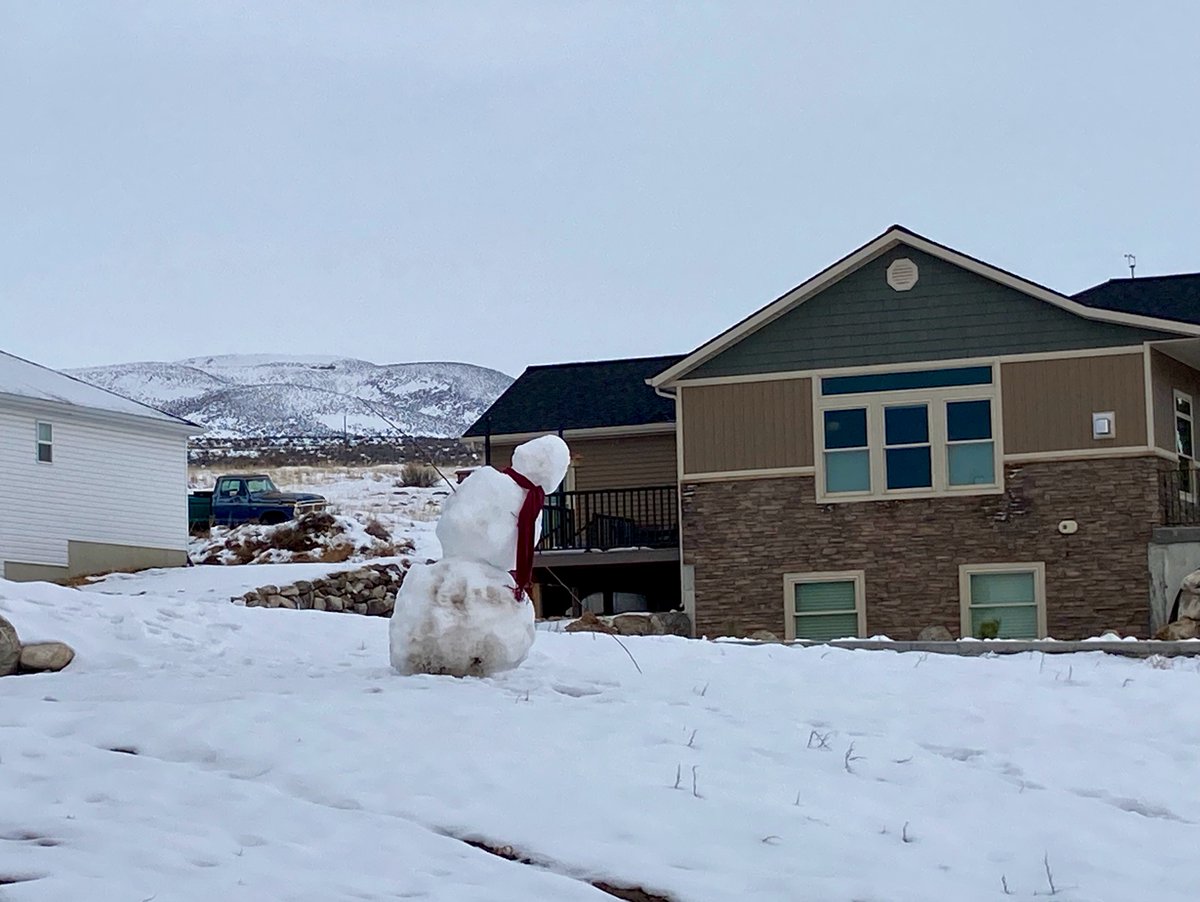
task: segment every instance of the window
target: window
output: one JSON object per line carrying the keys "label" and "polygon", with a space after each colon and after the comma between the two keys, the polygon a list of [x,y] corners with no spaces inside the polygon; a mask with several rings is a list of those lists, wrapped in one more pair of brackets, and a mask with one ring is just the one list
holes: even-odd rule
{"label": "window", "polygon": [[961,630],[963,637],[1015,639],[1038,639],[1046,636],[1044,563],[1037,562],[1013,564],[963,565],[960,569]]}
{"label": "window", "polygon": [[44,422],[36,422],[36,461],[44,463],[53,463],[53,429],[52,424]]}
{"label": "window", "polygon": [[819,475],[817,496],[819,501],[862,500],[1000,491],[1002,475],[996,431],[998,418],[997,399],[990,366],[822,378],[818,405],[820,452],[817,457]]}
{"label": "window", "polygon": [[884,407],[886,483],[888,489],[932,488],[932,462],[927,405]]}
{"label": "window", "polygon": [[821,378],[821,392],[824,396],[884,391],[897,391],[932,388],[942,388],[972,385],[989,385],[993,383],[992,366],[974,366],[929,370],[904,371]]}
{"label": "window", "polygon": [[865,634],[864,571],[844,571],[829,573],[789,574],[784,576],[786,638],[820,641],[861,636]]}
{"label": "window", "polygon": [[1195,473],[1193,402],[1191,396],[1178,390],[1174,390],[1176,446],[1180,476],[1180,493],[1189,500],[1194,500],[1196,494]]}
{"label": "window", "polygon": [[948,484],[952,486],[995,485],[995,450],[992,432],[991,403],[987,400],[951,401],[946,404],[947,452]]}
{"label": "window", "polygon": [[824,455],[826,491],[832,493],[859,492],[869,492],[871,488],[868,444],[867,413],[865,408],[826,410],[823,417],[825,449]]}

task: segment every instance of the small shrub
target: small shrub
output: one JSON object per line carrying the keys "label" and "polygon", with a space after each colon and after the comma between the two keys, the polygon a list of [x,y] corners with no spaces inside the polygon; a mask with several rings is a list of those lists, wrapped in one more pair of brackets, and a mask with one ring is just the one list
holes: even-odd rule
{"label": "small shrub", "polygon": [[433,467],[416,462],[409,462],[404,464],[401,473],[401,479],[406,487],[432,488],[440,482],[441,478]]}
{"label": "small shrub", "polygon": [[999,619],[990,619],[980,623],[979,628],[979,639],[994,639],[998,638],[1001,625]]}

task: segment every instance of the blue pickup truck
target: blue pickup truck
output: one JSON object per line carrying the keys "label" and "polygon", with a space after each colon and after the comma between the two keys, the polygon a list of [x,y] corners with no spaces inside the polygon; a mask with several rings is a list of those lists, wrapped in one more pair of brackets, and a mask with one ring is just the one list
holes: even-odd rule
{"label": "blue pickup truck", "polygon": [[225,475],[218,478],[212,491],[198,491],[189,494],[189,528],[194,531],[216,525],[228,526],[251,522],[277,524],[309,513],[323,511],[327,505],[326,499],[319,494],[281,492],[269,476],[261,474]]}

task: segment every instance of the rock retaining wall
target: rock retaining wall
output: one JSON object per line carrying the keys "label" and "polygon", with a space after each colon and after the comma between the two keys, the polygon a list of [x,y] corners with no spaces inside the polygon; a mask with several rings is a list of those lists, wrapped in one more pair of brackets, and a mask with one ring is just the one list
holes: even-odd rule
{"label": "rock retaining wall", "polygon": [[234,603],[250,607],[279,608],[354,613],[371,616],[390,617],[394,609],[396,596],[407,572],[407,565],[389,564],[371,564],[358,569],[333,573],[311,581],[303,580],[285,586],[265,585],[230,600]]}

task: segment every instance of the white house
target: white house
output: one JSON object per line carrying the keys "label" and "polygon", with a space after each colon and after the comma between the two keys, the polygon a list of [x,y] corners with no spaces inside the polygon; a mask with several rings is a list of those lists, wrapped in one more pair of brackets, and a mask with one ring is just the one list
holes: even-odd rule
{"label": "white house", "polygon": [[0,352],[0,576],[12,580],[56,580],[83,574],[187,563],[187,436],[204,431],[198,425],[9,354]]}

